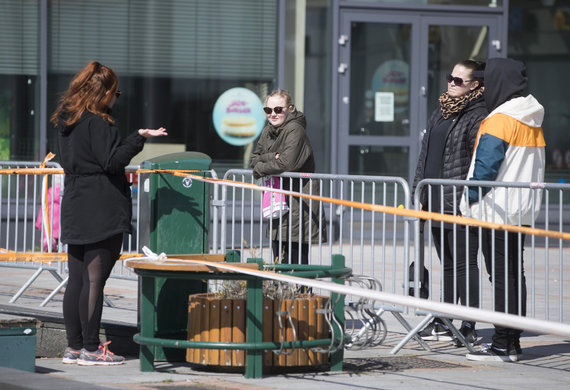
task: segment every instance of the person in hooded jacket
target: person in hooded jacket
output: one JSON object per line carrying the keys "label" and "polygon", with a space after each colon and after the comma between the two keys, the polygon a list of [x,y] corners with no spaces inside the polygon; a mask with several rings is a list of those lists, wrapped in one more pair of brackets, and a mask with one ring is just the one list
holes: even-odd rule
{"label": "person in hooded jacket", "polygon": [[[429,120],[426,132],[423,138],[413,187],[414,191],[419,181],[429,178],[437,179],[466,180],[480,122],[488,114],[483,98],[485,91],[482,74],[485,64],[471,60],[465,60],[456,64],[447,79],[447,91],[439,97],[439,107],[435,109]],[[443,273],[443,302],[454,303],[461,301],[462,305],[479,307],[479,269],[477,260],[478,242],[476,229],[469,229],[469,247],[467,252],[466,228],[461,225],[444,224],[443,229],[439,223],[433,222],[432,227],[433,244],[442,263]],[[462,192],[451,186],[443,186],[443,204],[440,203],[440,185],[433,185],[431,189],[431,199],[426,186],[420,195],[421,208],[426,211],[457,215]],[[423,340],[450,341],[456,339],[449,328],[438,317],[418,333]],[[463,321],[459,330],[470,344],[478,342],[478,336],[475,330],[475,322]],[[458,347],[460,342],[456,340]]]}
{"label": "person in hooded jacket", "polygon": [[76,363],[82,365],[112,365],[124,363],[124,358],[109,351],[106,343],[100,344],[99,333],[103,303],[103,289],[115,263],[119,257],[124,233],[131,233],[131,189],[125,175],[125,168],[133,157],[141,151],[147,138],[167,135],[165,129],[139,129],[122,140],[110,111],[121,93],[118,87],[118,77],[112,69],[93,60],[75,75],[50,120],[58,130],[60,161],[65,173],[63,197],[61,207],[61,240],[68,245],[68,261],[69,277],[64,296],[63,305],[64,320],[68,345],[64,352],[63,363]]}
{"label": "person in hooded jacket", "polygon": [[[253,169],[253,176],[257,179],[267,176],[280,174],[284,172],[294,172],[313,173],[315,169],[315,161],[313,151],[305,129],[306,121],[304,114],[296,109],[292,102],[291,96],[287,90],[277,89],[266,97],[264,110],[267,116],[267,123],[262,131],[256,147],[250,159],[250,165]],[[270,224],[272,228],[271,235],[273,255],[282,263],[309,264],[309,243],[327,242],[325,218],[321,203],[292,196],[287,198],[289,205],[289,212],[281,217],[281,224],[277,218]],[[281,178],[282,189],[299,192],[302,188],[303,193],[319,195],[319,185],[318,180]]]}
{"label": "person in hooded jacket", "polygon": [[[540,182],[544,181],[545,161],[545,142],[542,127],[544,108],[532,95],[525,95],[527,84],[526,68],[523,63],[509,58],[493,58],[488,60],[484,74],[486,87],[485,102],[490,113],[483,121],[479,130],[476,148],[468,175],[470,180],[506,182]],[[526,283],[524,272],[523,250],[525,235],[503,231],[484,229],[483,245],[482,250],[493,287],[495,311],[526,316]],[[530,225],[539,213],[541,203],[542,191],[538,190],[498,187],[492,191],[487,187],[470,187],[460,206],[465,215],[491,222],[515,225]],[[486,345],[479,351],[467,354],[468,360],[516,362],[522,354],[520,343],[521,330],[496,325],[491,346]]]}

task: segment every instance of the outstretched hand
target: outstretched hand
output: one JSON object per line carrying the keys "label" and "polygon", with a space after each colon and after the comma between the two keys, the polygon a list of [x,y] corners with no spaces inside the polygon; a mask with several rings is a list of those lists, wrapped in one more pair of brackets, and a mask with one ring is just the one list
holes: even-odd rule
{"label": "outstretched hand", "polygon": [[149,138],[162,136],[166,136],[168,135],[165,128],[161,127],[158,129],[139,129],[138,131],[140,135],[146,138]]}

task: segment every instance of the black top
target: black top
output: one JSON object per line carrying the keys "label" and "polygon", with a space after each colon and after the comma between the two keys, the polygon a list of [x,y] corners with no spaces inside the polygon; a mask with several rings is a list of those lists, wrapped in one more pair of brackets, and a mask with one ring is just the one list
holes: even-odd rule
{"label": "black top", "polygon": [[[414,193],[419,182],[426,177],[457,180],[465,180],[468,172],[476,138],[480,123],[487,114],[483,97],[468,103],[464,108],[444,123],[440,131],[446,130],[445,138],[441,144],[444,149],[433,157],[433,150],[427,150],[431,144],[439,144],[439,140],[432,141],[433,131],[442,123],[443,117],[440,107],[436,108],[430,117],[426,131],[423,138],[412,188]],[[453,191],[453,186],[444,186],[444,212],[452,214],[454,210],[454,205],[459,206],[462,190]],[[427,158],[441,159],[440,168],[440,173],[436,176],[426,171]],[[427,191],[423,190],[420,196],[420,202],[427,210]],[[433,190],[440,186],[431,186]],[[432,191],[432,199],[434,199],[434,191]],[[436,203],[440,203],[438,192],[438,199]],[[436,134],[436,139],[440,138]]]}
{"label": "black top", "polygon": [[123,232],[131,232],[132,207],[130,186],[125,175],[125,168],[133,157],[142,150],[146,139],[135,132],[121,141],[117,127],[111,125],[100,116],[85,111],[77,123],[69,127],[63,123],[64,117],[60,118],[58,130],[60,161],[65,173],[64,192],[61,208],[61,239],[64,243],[81,245],[97,242]]}
{"label": "black top", "polygon": [[445,146],[447,135],[453,119],[456,115],[445,119],[442,117],[433,128],[430,134],[428,142],[428,151],[425,164],[424,178],[441,178],[441,170]]}

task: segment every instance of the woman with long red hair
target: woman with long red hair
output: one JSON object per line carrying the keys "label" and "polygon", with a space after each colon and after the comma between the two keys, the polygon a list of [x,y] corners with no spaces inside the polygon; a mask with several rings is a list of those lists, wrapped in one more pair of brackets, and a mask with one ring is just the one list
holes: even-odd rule
{"label": "woman with long red hair", "polygon": [[121,139],[110,110],[122,93],[118,88],[118,77],[112,69],[93,60],[75,75],[50,120],[58,130],[60,162],[65,172],[64,192],[61,208],[61,242],[68,244],[68,259],[69,277],[64,296],[63,311],[68,346],[64,352],[63,363],[76,363],[82,365],[114,365],[124,363],[124,357],[113,354],[98,338],[103,305],[103,289],[115,263],[119,257],[124,233],[130,233],[132,212],[130,185],[125,177],[125,168],[133,157],[141,151],[147,138],[167,135],[166,129],[140,129]]}

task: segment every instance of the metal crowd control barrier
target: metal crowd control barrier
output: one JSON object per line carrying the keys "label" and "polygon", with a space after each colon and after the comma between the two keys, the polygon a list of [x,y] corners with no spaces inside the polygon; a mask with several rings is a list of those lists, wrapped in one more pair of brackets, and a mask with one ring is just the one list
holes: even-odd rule
{"label": "metal crowd control barrier", "polygon": [[[294,173],[287,172],[280,175],[281,180],[288,181],[290,187],[303,181],[318,182],[319,193],[308,193],[317,196],[334,198],[335,202],[327,203],[304,198],[303,206],[319,215],[325,214],[326,225],[318,225],[320,229],[327,228],[327,240],[322,239],[310,245],[309,264],[326,264],[333,254],[342,254],[346,259],[346,265],[356,273],[378,280],[384,291],[399,294],[407,294],[408,289],[409,245],[409,219],[397,215],[364,210],[351,202],[367,203],[385,206],[409,208],[409,187],[404,179],[397,177],[387,177]],[[268,233],[275,225],[280,226],[283,217],[276,219],[264,219],[262,215],[261,191],[245,188],[228,187],[224,185],[221,190],[221,221],[220,250],[239,250],[244,258],[263,258],[266,263],[273,263],[272,246]],[[250,170],[235,170],[226,171],[224,180],[253,184],[257,184]],[[391,312],[406,329],[411,330],[410,326],[400,313],[405,312],[406,308],[389,305],[375,307],[377,317],[385,311]],[[282,247],[291,238],[279,235],[278,246]],[[292,217],[288,222],[302,225],[303,221]],[[427,345],[417,336],[417,341],[427,350]]]}
{"label": "metal crowd control barrier", "polygon": [[[319,240],[310,246],[310,264],[321,264],[329,260],[333,253],[345,256],[347,265],[357,273],[378,279],[386,290],[393,292],[402,291],[404,281],[401,278],[408,263],[409,231],[409,220],[400,216],[364,210],[350,205],[352,201],[396,207],[409,207],[409,189],[405,180],[397,177],[385,177],[321,174],[284,173],[280,177],[291,184],[305,180],[318,182],[319,193],[308,194],[337,199],[341,204],[328,203],[307,199],[303,199],[303,206],[308,208],[317,215],[324,214],[325,223],[318,222],[318,227],[327,233],[319,236]],[[280,219],[263,219],[261,211],[261,191],[245,188],[228,187],[223,185],[221,191],[222,199],[217,203],[221,208],[220,250],[241,250],[242,256],[263,258],[267,262],[273,262],[272,244],[267,235],[267,231],[280,223]],[[228,170],[223,180],[256,184],[251,170],[236,170]],[[301,224],[305,221],[295,218],[289,219],[289,224]],[[278,241],[287,242],[290,237],[280,236]],[[296,244],[299,239],[294,237],[292,241]],[[314,234],[310,231],[309,236]]]}
{"label": "metal crowd control barrier", "polygon": [[[43,175],[33,174],[4,174],[0,183],[0,213],[1,217],[0,234],[0,246],[4,252],[12,252],[38,254],[55,252],[61,254],[55,266],[44,261],[19,261],[15,258],[8,261],[0,261],[0,266],[36,269],[35,273],[31,277],[9,301],[13,303],[30,287],[43,271],[49,271],[59,283],[42,302],[40,306],[45,306],[67,283],[66,246],[59,242],[59,207],[64,191],[62,174],[47,175],[50,191],[49,210],[50,231],[54,231],[54,243],[49,248],[40,244],[45,241],[44,231],[38,221],[42,200],[41,194],[42,190],[41,186]],[[125,168],[127,178],[132,184],[133,212],[133,234],[125,236],[123,241],[122,258],[138,253],[147,242],[141,242],[142,223],[149,223],[141,220],[141,207],[147,207],[141,203],[141,189],[139,181],[138,165],[130,165]],[[118,261],[109,277],[117,279],[137,280],[137,275],[128,267],[124,266],[123,261]],[[38,168],[41,162],[0,162],[0,168]],[[219,225],[213,222],[211,229],[213,242],[217,242]],[[218,221],[218,208],[213,206],[212,221]],[[47,168],[62,168],[58,163],[46,163]],[[213,198],[218,199],[218,185],[213,185]],[[209,170],[210,177],[217,179],[216,171]],[[112,302],[105,297],[106,305],[113,306]],[[52,188],[58,188],[53,192],[55,196],[51,196]]]}
{"label": "metal crowd control barrier", "polygon": [[[418,211],[421,191],[426,191],[428,198],[427,211],[442,210],[444,190],[466,199],[464,191],[470,188],[476,188],[481,198],[486,187],[495,200],[489,205],[490,214],[498,216],[502,209],[499,204],[514,206],[520,210],[522,195],[528,195],[531,201],[538,201],[542,195],[541,210],[533,215],[530,229],[543,229],[552,233],[526,235],[523,253],[517,252],[518,297],[516,297],[517,311],[522,313],[525,300],[521,282],[525,276],[527,296],[526,316],[534,318],[563,323],[568,323],[568,315],[570,304],[563,298],[570,293],[570,277],[565,270],[564,258],[569,252],[562,238],[555,238],[557,233],[568,231],[568,226],[564,229],[570,207],[564,203],[570,196],[570,185],[551,183],[520,183],[504,182],[444,180],[426,179],[419,183],[414,194],[414,206]],[[483,241],[490,238],[492,243],[497,235],[505,235],[504,230],[491,230],[481,227],[470,227],[467,231],[474,231],[475,237],[461,230],[464,237],[458,237],[458,225],[429,220],[424,224],[425,240],[422,236],[421,227],[422,221],[416,220],[414,226],[415,258],[419,260],[420,266],[414,268],[415,297],[420,297],[420,286],[429,286],[429,300],[440,300],[445,291],[443,280],[445,275],[437,254],[438,248],[441,252],[449,243],[453,254],[453,298],[456,304],[458,300],[457,259],[457,238],[464,238],[466,255],[469,247],[475,245],[477,249],[478,274],[477,275],[479,308],[494,310],[496,298],[494,292],[495,278],[491,283],[482,250]],[[506,239],[505,248],[495,248],[492,244],[488,261],[494,271],[496,249],[504,251],[506,257],[515,248],[510,248]],[[438,237],[432,237],[432,227],[439,228],[436,233],[448,228],[452,233],[452,242],[446,242],[443,233]],[[429,316],[411,332],[417,332],[433,318],[438,317],[437,313],[428,313],[417,310],[417,314]],[[421,265],[425,265],[429,274],[428,281],[422,280]],[[474,211],[469,217],[482,220],[482,212]],[[507,286],[504,298],[508,311],[509,293]],[[523,239],[523,233],[509,233],[516,235],[517,241]],[[441,247],[436,247],[434,241],[439,238]],[[456,201],[453,209],[459,210],[460,206]],[[507,189],[502,196],[497,189]],[[464,282],[468,285],[469,271]],[[455,326],[450,326],[451,331],[455,334]],[[450,316],[443,316],[443,320],[450,320]],[[422,250],[425,246],[425,255],[422,257]],[[469,291],[466,300],[470,300]],[[396,351],[404,345],[397,346]],[[458,211],[454,215],[461,215]]]}
{"label": "metal crowd control barrier", "polygon": [[[63,175],[47,175],[48,197],[47,209],[48,213],[49,225],[44,226],[40,212],[42,200],[42,183],[44,178],[39,175],[4,174],[0,176],[0,247],[2,252],[49,252],[63,252],[63,246],[59,241],[59,206],[63,190]],[[0,261],[0,266],[35,269],[35,272],[12,298],[9,302],[14,303],[34,281],[39,277],[42,272],[47,271],[59,282],[64,281],[64,263],[58,262],[54,265],[49,263],[32,261],[21,261],[17,259],[11,259],[7,261]],[[39,168],[41,163],[28,161],[20,162],[6,161],[0,163],[0,169]],[[46,168],[61,168],[59,164],[47,162]],[[52,241],[47,237],[46,228],[52,233]]]}
{"label": "metal crowd control barrier", "polygon": [[[303,205],[323,216],[325,222],[317,226],[319,230],[326,229],[327,237],[321,232],[319,241],[310,245],[310,264],[327,264],[333,253],[343,255],[354,272],[380,281],[383,292],[408,296],[410,286],[408,273],[410,258],[425,264],[429,271],[428,281],[429,301],[439,301],[443,291],[441,268],[431,234],[426,234],[425,260],[421,254],[424,244],[420,237],[420,222],[415,216],[405,217],[393,214],[362,209],[357,203],[364,203],[410,209],[410,197],[407,183],[401,178],[365,176],[288,173],[279,176],[290,184],[301,181],[318,183],[319,192],[311,195],[331,198],[328,203],[304,198]],[[266,263],[273,263],[271,242],[265,232],[280,221],[262,218],[261,191],[257,188],[233,186],[240,183],[249,185],[257,183],[250,170],[230,170],[223,178],[234,182],[213,181],[212,198],[211,248],[213,253],[221,253],[229,249],[240,250],[243,258],[263,258]],[[525,266],[529,296],[527,316],[567,324],[569,303],[563,299],[568,295],[569,276],[564,271],[564,256],[568,251],[562,239],[553,234],[528,234],[525,243]],[[0,181],[0,245],[4,252],[10,251],[34,253],[65,252],[65,247],[56,241],[50,245],[45,239],[44,230],[36,229],[42,196],[41,183],[44,175],[4,174]],[[417,187],[414,205],[418,207],[418,194],[423,189],[433,194],[436,187],[451,186],[459,194],[467,187],[491,188],[491,192],[501,187],[511,188],[511,195],[504,202],[517,202],[522,191],[528,191],[536,197],[542,190],[542,208],[531,228],[561,233],[568,230],[565,221],[570,209],[565,203],[570,195],[570,185],[550,183],[535,184],[436,180],[423,180]],[[35,273],[14,297],[14,302],[44,270],[50,272],[61,285],[44,301],[43,305],[65,285],[65,261],[54,264],[37,261],[0,261],[0,266],[36,269]],[[144,243],[140,242],[141,220],[137,167],[129,166],[126,173],[133,184],[133,219],[136,234],[124,240],[124,254],[137,253]],[[483,255],[478,253],[479,307],[493,310],[495,299],[483,266]],[[48,185],[53,189],[60,185],[60,191],[48,201],[51,231],[55,230],[54,221],[58,220],[55,206],[64,189],[62,175],[48,175]],[[411,329],[400,315],[399,319],[409,332],[392,354],[413,336],[427,348],[416,334],[427,321]],[[119,261],[110,277],[133,279],[137,277]],[[37,168],[40,162],[0,162],[2,168]],[[414,254],[410,257],[409,224],[414,221]],[[398,316],[406,307],[383,306],[376,312],[390,311]],[[412,280],[418,296],[421,279],[418,265],[415,270]],[[427,315],[426,320],[439,314],[419,310],[415,313]],[[441,222],[425,222],[426,232]],[[478,246],[482,241],[481,229],[476,228]],[[279,237],[281,244],[291,238]],[[522,305],[522,297],[517,297],[518,306]],[[48,167],[58,167],[58,164],[48,163]],[[494,234],[503,234],[502,230],[496,230]],[[518,265],[521,276],[524,267]],[[454,284],[454,298],[458,287]]]}
{"label": "metal crowd control barrier", "polygon": [[[131,188],[133,200],[133,234],[125,235],[123,240],[122,257],[138,253],[138,248],[145,244],[140,242],[140,233],[141,229],[140,208],[139,175],[137,171],[140,167],[132,165],[125,168],[125,172],[128,180],[131,184]],[[125,267],[122,261],[117,261],[110,275],[110,278],[132,280],[137,280],[137,277],[129,267]],[[57,287],[53,289],[50,293],[40,305],[42,307],[46,305],[49,301],[67,285],[68,277],[67,275]],[[114,307],[114,303],[105,296],[104,297],[105,302],[109,307]]]}
{"label": "metal crowd control barrier", "polygon": [[[34,269],[34,273],[14,295],[9,302],[14,303],[33,283],[44,271],[49,272],[59,283],[39,306],[45,306],[67,283],[67,269],[65,259],[66,246],[59,241],[59,207],[64,191],[64,185],[63,174],[53,174],[47,175],[48,197],[48,208],[49,230],[52,234],[52,242],[50,246],[46,237],[46,230],[42,224],[43,219],[40,212],[42,204],[42,182],[45,175],[31,174],[2,174],[0,182],[0,247],[2,252],[12,252],[38,254],[45,253],[62,253],[61,259],[54,261],[30,261],[19,260],[16,256],[12,259],[5,261],[0,261],[0,267],[8,267]],[[139,238],[140,224],[140,195],[138,191],[138,166],[127,166],[126,173],[129,181],[133,183],[133,205],[134,235],[126,236],[123,245],[123,254],[137,253],[137,249],[141,246]],[[137,276],[121,262],[117,262],[111,274],[111,278],[118,278],[136,280]],[[9,162],[0,162],[0,169],[40,168],[40,162]],[[48,162],[46,168],[61,168],[60,164]],[[105,297],[106,304],[112,307],[112,302]]]}

